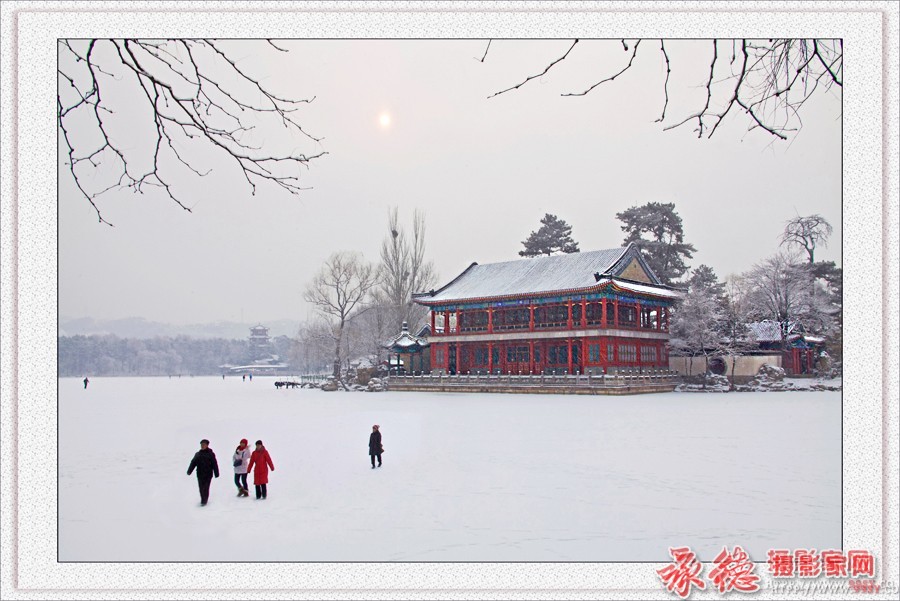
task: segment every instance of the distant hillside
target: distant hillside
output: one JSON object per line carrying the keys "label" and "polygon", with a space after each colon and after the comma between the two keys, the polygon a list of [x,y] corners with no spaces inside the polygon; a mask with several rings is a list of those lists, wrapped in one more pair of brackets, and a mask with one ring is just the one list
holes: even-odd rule
{"label": "distant hillside", "polygon": [[270,337],[284,336],[295,337],[299,327],[299,321],[291,320],[281,320],[266,322],[239,323],[222,321],[202,324],[176,325],[150,321],[139,317],[135,317],[113,320],[99,320],[91,318],[68,318],[60,317],[58,327],[58,336],[95,335],[111,334],[124,338],[148,339],[160,336],[172,337],[177,336],[186,336],[197,338],[246,339],[250,333],[250,328],[260,323],[269,328]]}

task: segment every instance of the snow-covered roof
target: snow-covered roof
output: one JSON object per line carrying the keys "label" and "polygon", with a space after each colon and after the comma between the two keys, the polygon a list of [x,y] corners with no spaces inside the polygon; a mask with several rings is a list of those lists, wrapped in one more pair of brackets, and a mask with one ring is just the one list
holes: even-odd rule
{"label": "snow-covered roof", "polygon": [[625,281],[617,279],[609,279],[607,280],[602,280],[598,283],[611,282],[617,287],[629,291],[641,294],[650,294],[667,298],[676,299],[681,295],[676,291],[656,286],[641,284],[629,281]]}
{"label": "snow-covered roof", "polygon": [[[448,284],[435,292],[416,295],[416,301],[429,304],[483,298],[521,296],[595,288],[605,283],[595,275],[611,277],[632,257],[640,262],[651,278],[656,279],[633,245],[626,247],[524,259],[481,265],[474,263]],[[629,284],[632,291],[674,298],[678,295],[667,288],[650,284]],[[616,279],[616,285],[620,284],[622,280]]]}
{"label": "snow-covered roof", "polygon": [[410,334],[408,329],[408,325],[404,321],[401,333],[386,343],[383,348],[394,349],[400,352],[409,351],[413,352],[429,345],[428,341],[424,338],[417,337]]}
{"label": "snow-covered roof", "polygon": [[[764,320],[759,322],[748,323],[747,327],[753,334],[756,341],[760,343],[764,343],[777,342],[781,341],[781,323],[773,320]],[[787,329],[787,339],[790,340],[802,339],[809,343],[818,344],[823,343],[825,338],[806,334],[801,323],[797,322],[788,322]]]}
{"label": "snow-covered roof", "polygon": [[[769,320],[764,320],[759,322],[748,323],[747,326],[752,332],[754,337],[757,342],[771,342],[780,341],[782,336],[781,329],[781,323]],[[789,325],[789,330],[792,329]]]}

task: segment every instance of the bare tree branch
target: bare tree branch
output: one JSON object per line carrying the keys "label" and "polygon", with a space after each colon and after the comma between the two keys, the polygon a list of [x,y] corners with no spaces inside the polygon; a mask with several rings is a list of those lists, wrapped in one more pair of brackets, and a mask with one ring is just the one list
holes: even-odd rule
{"label": "bare tree branch", "polygon": [[[641,41],[642,40],[638,40],[633,48],[631,57],[628,63],[621,71],[610,77],[602,80],[594,84],[584,91],[579,93],[565,93],[561,96],[584,96],[598,86],[608,81],[613,81],[620,75],[629,69],[632,65]],[[627,46],[624,47],[627,51]]]}
{"label": "bare tree branch", "polygon": [[[205,148],[214,150],[238,168],[253,195],[260,183],[273,184],[294,195],[306,189],[299,183],[299,169],[327,153],[278,150],[272,144],[254,145],[249,135],[260,126],[281,128],[287,136],[299,135],[315,145],[322,140],[309,134],[296,119],[299,109],[315,99],[290,99],[272,92],[227,53],[216,40],[60,40],[59,49],[58,124],[68,155],[67,165],[80,194],[92,205],[102,223],[110,224],[102,215],[96,199],[107,192],[124,189],[143,194],[146,186],[161,188],[170,200],[190,212],[171,165],[183,167],[193,176],[204,177],[212,171],[195,158]],[[124,125],[116,110],[124,92],[138,95],[141,101],[130,106],[148,114],[146,122]],[[123,133],[142,127],[153,136],[150,145],[135,146]],[[118,170],[111,183],[97,183],[94,173],[102,164],[107,175],[111,166]],[[114,90],[115,100],[107,100],[106,89]],[[268,39],[268,46],[288,52]],[[146,166],[144,156],[149,151],[150,156]]]}
{"label": "bare tree branch", "polygon": [[666,78],[664,84],[664,93],[665,99],[664,104],[660,118],[655,121],[657,122],[661,122],[665,119],[665,115],[669,100],[668,89],[669,78],[671,71],[671,67],[669,57],[665,49],[664,41],[660,39],[660,47],[666,62]]}
{"label": "bare tree branch", "polygon": [[[706,91],[705,98],[697,103],[698,107],[676,123],[664,126],[664,132],[696,121],[698,137],[712,137],[729,114],[734,115],[733,106],[740,106],[750,122],[749,130],[760,128],[776,139],[787,140],[787,133],[799,131],[802,127],[801,110],[809,99],[821,90],[828,91],[832,85],[842,88],[842,71],[843,49],[841,40],[792,39],[748,40],[729,40],[732,51],[726,74],[725,61],[719,61],[718,40],[713,40],[713,55],[704,83]],[[670,91],[670,76],[674,67],[664,40],[660,40],[660,48],[666,63],[666,72],[663,84],[663,107],[661,115],[655,122],[664,122],[672,95]],[[561,94],[565,96],[584,96],[600,85],[614,80],[632,67],[641,41],[637,40],[631,50],[631,56],[626,66],[609,77],[599,80],[582,92]],[[621,39],[622,48],[627,52],[630,44]]]}
{"label": "bare tree branch", "polygon": [[488,40],[488,42],[483,55],[479,61],[483,63],[486,57],[490,47],[492,40]]}
{"label": "bare tree branch", "polygon": [[519,88],[527,83],[531,80],[542,76],[548,72],[553,66],[565,59],[578,42],[580,40],[576,39],[572,44],[565,54],[548,65],[541,73],[528,77],[523,81],[516,85],[491,95],[488,99],[492,98],[506,92],[514,90]]}

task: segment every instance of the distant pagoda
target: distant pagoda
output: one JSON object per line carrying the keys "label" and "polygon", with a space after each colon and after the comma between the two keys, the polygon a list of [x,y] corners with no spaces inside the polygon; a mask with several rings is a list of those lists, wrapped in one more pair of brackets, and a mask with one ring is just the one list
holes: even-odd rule
{"label": "distant pagoda", "polygon": [[249,354],[252,361],[266,360],[272,358],[273,350],[268,328],[259,324],[250,328],[251,334],[249,338]]}

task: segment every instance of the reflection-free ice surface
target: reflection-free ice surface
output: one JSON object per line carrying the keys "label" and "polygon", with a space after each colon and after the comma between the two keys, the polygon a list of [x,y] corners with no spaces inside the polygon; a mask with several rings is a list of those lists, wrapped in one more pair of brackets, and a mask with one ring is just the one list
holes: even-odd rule
{"label": "reflection-free ice surface", "polygon": [[[841,401],[840,392],[698,394],[676,393],[619,397],[505,394],[351,393],[274,389],[274,378],[95,378],[85,391],[80,379],[59,379],[59,561],[669,561],[668,546],[690,545],[702,561],[711,561],[723,546],[741,545],[759,562],[770,548],[841,548]],[[267,500],[236,497],[230,458],[240,438],[263,439],[275,463]],[[213,481],[209,506],[200,508],[196,478],[185,473],[201,438],[208,438],[218,458],[222,477]],[[385,450],[383,467],[371,470],[366,443],[373,423],[380,423]]]}

